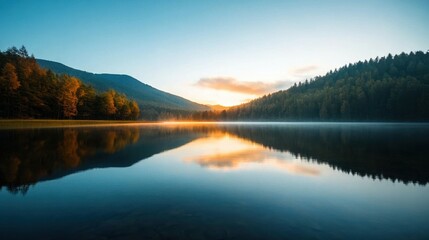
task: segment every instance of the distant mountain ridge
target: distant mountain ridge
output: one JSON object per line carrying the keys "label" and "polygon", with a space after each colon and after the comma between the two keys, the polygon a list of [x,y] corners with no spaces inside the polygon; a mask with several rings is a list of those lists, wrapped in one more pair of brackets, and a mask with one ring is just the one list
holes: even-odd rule
{"label": "distant mountain ridge", "polygon": [[97,74],[72,68],[61,63],[40,59],[36,59],[38,64],[42,67],[50,70],[58,74],[65,74],[79,78],[83,82],[93,86],[96,90],[101,92],[113,89],[135,100],[138,104],[144,108],[147,107],[162,109],[167,109],[191,111],[199,111],[210,110],[210,107],[190,101],[182,97],[178,96],[162,91],[140,81],[128,75],[120,74]]}
{"label": "distant mountain ridge", "polygon": [[217,104],[218,105],[207,105],[212,109],[210,110],[217,111],[221,111],[226,110],[230,108],[229,106],[225,106]]}

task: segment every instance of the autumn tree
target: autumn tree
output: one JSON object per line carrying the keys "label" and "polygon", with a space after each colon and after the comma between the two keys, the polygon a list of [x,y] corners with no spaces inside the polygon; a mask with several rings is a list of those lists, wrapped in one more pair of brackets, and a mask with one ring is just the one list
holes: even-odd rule
{"label": "autumn tree", "polygon": [[77,95],[78,90],[81,84],[79,80],[77,78],[64,75],[63,77],[62,75],[63,80],[61,88],[58,99],[62,108],[62,112],[64,117],[67,118],[71,118],[76,116],[78,112],[77,111],[78,96]]}
{"label": "autumn tree", "polygon": [[6,63],[3,68],[0,77],[0,102],[1,100],[0,107],[0,114],[10,118],[11,114],[11,107],[13,101],[14,103],[14,96],[16,92],[21,85],[18,79],[15,66],[10,63]]}
{"label": "autumn tree", "polygon": [[138,105],[135,101],[131,101],[129,104],[129,107],[131,112],[130,119],[133,119],[134,120],[139,118],[140,116],[140,110]]}
{"label": "autumn tree", "polygon": [[115,106],[115,102],[114,100],[116,93],[114,90],[110,90],[101,95],[101,100],[102,98],[101,105],[101,112],[110,118],[114,117],[115,113],[117,112],[117,108]]}
{"label": "autumn tree", "polygon": [[94,115],[98,112],[96,107],[97,95],[94,88],[90,86],[82,84],[78,90],[77,94],[78,98],[78,102],[77,106],[78,110],[78,117],[81,119],[86,119],[95,118]]}
{"label": "autumn tree", "polygon": [[18,79],[18,77],[16,73],[16,70],[15,66],[10,63],[6,63],[4,67],[3,67],[1,79],[2,83],[3,86],[7,88],[8,91],[14,91],[18,89],[21,85]]}
{"label": "autumn tree", "polygon": [[65,118],[84,119],[135,119],[141,114],[137,104],[130,101],[125,95],[112,90],[105,93],[99,93],[91,86],[83,83],[75,77],[55,74],[54,72],[41,68],[38,64],[34,56],[30,57],[25,47],[18,48],[13,47],[4,52],[0,51],[0,118],[52,118],[61,119]]}
{"label": "autumn tree", "polygon": [[117,109],[115,118],[118,119],[126,119],[130,113],[125,95],[117,93],[115,93],[113,99],[114,97],[114,104],[116,109]]}

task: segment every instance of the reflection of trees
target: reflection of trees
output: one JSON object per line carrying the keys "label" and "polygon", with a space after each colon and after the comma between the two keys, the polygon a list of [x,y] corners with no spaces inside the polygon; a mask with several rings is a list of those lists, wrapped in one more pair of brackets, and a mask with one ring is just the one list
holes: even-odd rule
{"label": "reflection of trees", "polygon": [[[202,136],[228,133],[280,151],[287,151],[306,160],[328,164],[335,169],[363,176],[424,184],[429,183],[429,151],[426,147],[426,138],[429,134],[429,128],[382,127],[346,126],[341,127],[328,125],[264,126],[253,125],[243,126],[191,125],[187,126],[137,127],[40,129],[28,130],[1,130],[0,136],[0,188],[5,187],[12,192],[26,192],[29,186],[39,181],[56,178],[87,169],[105,167],[125,167],[158,153],[178,147]],[[222,167],[230,162],[217,162]],[[239,161],[246,162],[245,158]]]}
{"label": "reflection of trees", "polygon": [[224,130],[239,137],[251,140],[266,147],[282,151],[288,151],[297,156],[309,161],[314,161],[327,164],[334,168],[348,173],[375,178],[422,184],[427,184],[429,180],[429,158],[429,150],[425,144],[429,135],[429,127],[407,127],[398,125],[394,127],[367,125],[343,126],[324,125],[266,126],[236,126],[223,127]]}
{"label": "reflection of trees", "polygon": [[168,127],[163,128],[155,127],[144,128],[127,126],[129,127],[91,128],[73,128],[4,130],[0,132],[0,164],[0,188],[5,187],[11,192],[15,193],[20,192],[25,193],[30,185],[34,184],[38,181],[57,178],[80,171],[93,168],[112,167],[126,167],[160,152],[178,147],[191,141],[198,136],[192,128]]}
{"label": "reflection of trees", "polygon": [[59,159],[62,159],[66,167],[75,167],[79,165],[80,161],[80,157],[78,153],[79,146],[78,145],[78,135],[76,130],[74,129],[65,129],[63,133],[63,139],[60,143],[59,141],[58,149],[58,153]]}

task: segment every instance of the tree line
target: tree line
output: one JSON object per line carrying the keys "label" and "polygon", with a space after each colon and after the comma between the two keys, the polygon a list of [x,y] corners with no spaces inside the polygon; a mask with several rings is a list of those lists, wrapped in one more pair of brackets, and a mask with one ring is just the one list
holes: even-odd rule
{"label": "tree line", "polygon": [[96,92],[93,87],[82,83],[78,78],[66,75],[58,75],[49,70],[41,68],[37,63],[34,56],[30,56],[24,46],[19,49],[15,47],[10,48],[4,52],[0,52],[0,118],[38,118],[61,119],[97,119],[130,120],[138,119],[140,115],[140,109],[136,102],[127,98],[124,94],[119,93],[114,90],[110,90],[102,93]]}
{"label": "tree line", "polygon": [[266,95],[248,103],[233,107],[225,111],[208,111],[191,114],[191,118],[195,120],[287,120],[324,121],[429,121],[429,52],[418,51],[407,54],[403,53],[394,56],[390,54],[385,57],[377,58],[346,65],[323,76],[319,76],[294,85],[289,89]]}
{"label": "tree line", "polygon": [[389,179],[394,182],[399,181],[406,184],[411,183],[425,185],[429,184],[429,162],[427,158],[429,151],[426,144],[429,131],[428,127],[414,128],[397,126],[390,128],[381,128],[377,125],[345,125],[341,127],[333,127],[328,124],[317,124],[289,126],[285,125],[228,125],[221,125],[217,128],[223,129],[229,134],[264,146],[265,148],[288,152],[300,159],[309,162],[328,165],[335,170],[339,170],[353,175],[366,176],[376,179]]}
{"label": "tree line", "polygon": [[429,59],[429,52],[424,53],[420,51],[372,59],[349,64],[329,72],[323,76],[318,76],[295,85],[289,89],[266,95],[250,102],[221,111],[209,111],[197,112],[149,107],[140,114],[140,109],[136,102],[129,99],[124,95],[113,90],[101,93],[89,85],[83,84],[78,78],[66,75],[59,75],[40,67],[33,56],[29,56],[24,46],[19,49],[13,47],[4,52],[0,52],[0,118],[39,118],[62,119],[103,119],[132,120],[141,117],[148,120],[212,120],[233,121],[237,120],[314,121],[429,121]]}

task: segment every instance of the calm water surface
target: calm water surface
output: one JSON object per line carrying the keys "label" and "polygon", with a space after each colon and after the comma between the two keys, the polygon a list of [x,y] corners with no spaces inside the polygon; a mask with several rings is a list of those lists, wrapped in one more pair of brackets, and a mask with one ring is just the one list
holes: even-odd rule
{"label": "calm water surface", "polygon": [[347,124],[291,123],[285,124],[239,123],[219,124],[167,124],[143,126],[32,129],[0,130],[0,239],[279,239],[296,238],[347,239],[429,239],[429,124]]}

